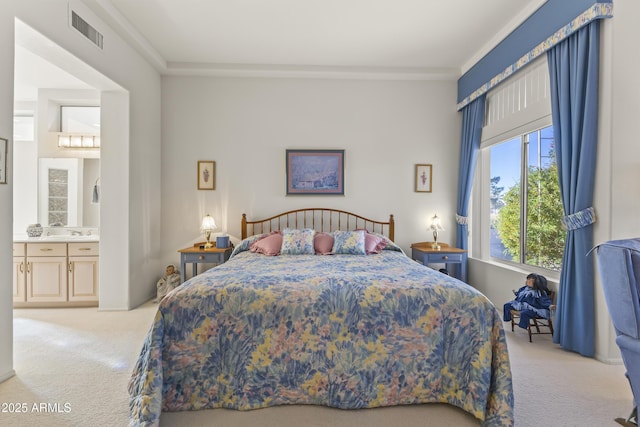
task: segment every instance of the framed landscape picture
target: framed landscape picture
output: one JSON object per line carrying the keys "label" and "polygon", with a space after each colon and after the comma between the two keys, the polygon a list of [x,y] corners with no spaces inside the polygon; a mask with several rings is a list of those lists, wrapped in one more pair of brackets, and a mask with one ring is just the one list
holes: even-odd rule
{"label": "framed landscape picture", "polygon": [[415,171],[415,192],[432,192],[432,165],[428,164],[416,164]]}
{"label": "framed landscape picture", "polygon": [[286,149],[286,195],[344,195],[344,150],[304,150]]}
{"label": "framed landscape picture", "polygon": [[198,161],[198,190],[215,190],[215,161]]}

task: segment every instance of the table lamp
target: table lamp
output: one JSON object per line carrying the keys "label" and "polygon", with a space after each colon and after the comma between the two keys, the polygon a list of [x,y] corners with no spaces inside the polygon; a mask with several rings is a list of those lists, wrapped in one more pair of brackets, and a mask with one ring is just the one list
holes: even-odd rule
{"label": "table lamp", "polygon": [[434,241],[432,244],[432,249],[436,249],[437,250],[441,249],[441,248],[437,241],[438,237],[438,231],[444,231],[444,229],[441,224],[440,222],[440,218],[435,213],[434,215],[431,219],[431,223],[430,228],[433,232]]}
{"label": "table lamp", "polygon": [[213,217],[208,214],[203,217],[201,228],[201,232],[203,232],[206,238],[205,250],[214,246],[210,241],[211,232],[216,229],[216,225]]}

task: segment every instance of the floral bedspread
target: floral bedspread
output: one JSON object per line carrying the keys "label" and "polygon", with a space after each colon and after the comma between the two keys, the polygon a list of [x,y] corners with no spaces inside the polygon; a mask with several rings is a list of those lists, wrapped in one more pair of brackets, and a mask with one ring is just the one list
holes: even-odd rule
{"label": "floral bedspread", "polygon": [[162,411],[181,411],[223,407],[244,410],[287,404],[310,404],[344,408],[362,408],[435,402],[450,403],[468,412],[488,426],[513,426],[513,396],[509,358],[500,314],[484,295],[462,282],[416,263],[400,252],[385,250],[381,254],[364,256],[342,255],[265,256],[248,252],[239,253],[223,264],[191,279],[168,294],[161,302],[129,383],[130,405],[130,425],[157,425]]}

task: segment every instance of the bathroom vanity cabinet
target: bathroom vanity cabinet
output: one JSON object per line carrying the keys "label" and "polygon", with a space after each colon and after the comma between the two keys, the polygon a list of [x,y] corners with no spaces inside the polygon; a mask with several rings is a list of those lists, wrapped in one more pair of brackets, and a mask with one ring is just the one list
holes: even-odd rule
{"label": "bathroom vanity cabinet", "polygon": [[18,242],[13,244],[13,272],[14,307],[96,306],[98,302],[99,270],[99,242]]}

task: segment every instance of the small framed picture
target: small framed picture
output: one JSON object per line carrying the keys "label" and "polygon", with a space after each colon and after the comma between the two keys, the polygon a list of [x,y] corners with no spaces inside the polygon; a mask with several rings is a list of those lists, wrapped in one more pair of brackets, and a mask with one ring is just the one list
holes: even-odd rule
{"label": "small framed picture", "polygon": [[198,161],[198,190],[215,190],[215,161]]}
{"label": "small framed picture", "polygon": [[432,192],[432,164],[415,164],[415,192]]}
{"label": "small framed picture", "polygon": [[0,137],[0,184],[7,184],[7,173],[8,159],[7,161],[8,153],[8,140]]}

